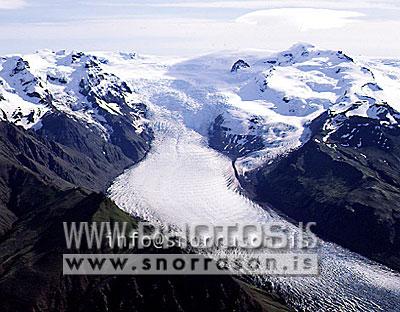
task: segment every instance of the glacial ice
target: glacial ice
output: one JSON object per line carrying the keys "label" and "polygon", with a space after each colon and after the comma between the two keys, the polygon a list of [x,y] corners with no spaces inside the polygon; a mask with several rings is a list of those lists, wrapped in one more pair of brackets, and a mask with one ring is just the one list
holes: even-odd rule
{"label": "glacial ice", "polygon": [[[197,85],[197,89],[193,87],[193,81],[183,81],[182,75],[171,83],[171,77],[163,79],[143,79],[131,77],[131,82],[147,100],[152,113],[151,122],[156,135],[151,151],[143,161],[128,170],[115,180],[109,191],[109,196],[124,210],[147,220],[171,223],[179,226],[188,222],[201,222],[211,224],[262,223],[277,217],[272,211],[266,211],[237,191],[237,185],[230,160],[208,146],[204,131],[218,112],[212,106],[212,101],[206,102],[204,96],[209,97],[210,90]],[[320,266],[320,275],[316,277],[278,277],[266,276],[257,282],[269,287],[282,296],[294,307],[306,311],[393,311],[400,306],[400,275],[387,268],[331,243],[322,242],[319,248]],[[187,77],[192,77],[191,69],[198,67],[186,65]]]}

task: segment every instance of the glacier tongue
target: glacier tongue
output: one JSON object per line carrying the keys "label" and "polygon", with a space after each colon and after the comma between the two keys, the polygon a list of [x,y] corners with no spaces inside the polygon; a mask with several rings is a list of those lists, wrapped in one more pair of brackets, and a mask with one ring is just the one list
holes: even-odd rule
{"label": "glacier tongue", "polygon": [[[146,159],[117,178],[109,190],[109,196],[124,210],[150,221],[181,225],[191,222],[211,224],[263,223],[278,217],[270,214],[235,190],[235,183],[230,160],[209,148],[203,138],[197,133],[187,128],[171,117],[170,119],[156,113],[154,126],[156,139],[153,143],[153,148]],[[274,290],[285,297],[294,307],[300,307],[306,311],[315,311],[322,308],[326,311],[331,308],[353,311],[387,311],[400,304],[400,276],[381,266],[335,245],[321,242],[320,251],[320,259],[321,273],[319,277],[266,277],[260,283],[272,283]]]}
{"label": "glacier tongue", "polygon": [[209,148],[203,138],[197,133],[175,122],[161,121],[159,116],[153,126],[156,136],[151,150],[144,161],[117,178],[109,190],[111,198],[123,209],[147,220],[155,220],[182,226],[188,222],[214,224],[224,222],[231,223],[239,220],[245,223],[260,222],[271,218],[267,212],[237,192],[235,188],[236,181],[231,163],[228,158]]}

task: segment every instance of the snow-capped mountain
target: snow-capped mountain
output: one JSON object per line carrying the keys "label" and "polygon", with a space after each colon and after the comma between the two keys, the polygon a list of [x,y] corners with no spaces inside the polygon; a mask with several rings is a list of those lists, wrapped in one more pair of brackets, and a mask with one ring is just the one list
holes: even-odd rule
{"label": "snow-capped mountain", "polygon": [[[361,116],[383,120],[384,105],[396,110],[400,108],[395,95],[399,90],[398,77],[398,68],[364,60],[355,60],[340,51],[322,51],[307,45],[297,45],[289,50],[264,59],[253,61],[251,66],[237,69],[233,71],[238,84],[236,89],[232,89],[225,93],[230,104],[235,107],[235,111],[224,112],[216,122],[217,142],[215,146],[237,159],[238,167],[242,173],[255,168],[261,163],[265,163],[302,145],[310,138],[310,123],[324,112],[334,115],[347,116]],[[384,118],[389,124],[397,124],[397,120],[388,116]],[[335,118],[327,128],[336,127]],[[264,148],[260,148],[261,141]],[[242,128],[238,129],[238,123]]]}
{"label": "snow-capped mountain", "polygon": [[[32,55],[3,57],[0,63],[0,119],[13,123],[37,134],[73,149],[78,158],[88,157],[91,163],[88,168],[80,168],[81,174],[77,175],[68,173],[66,179],[92,189],[104,190],[111,178],[143,157],[149,148],[152,137],[151,131],[146,124],[147,107],[139,101],[135,92],[122,80],[102,67],[107,61],[94,55],[73,52],[69,53],[62,51],[56,53],[48,51],[42,51]],[[90,177],[93,172],[97,178]]]}
{"label": "snow-capped mountain", "polygon": [[133,125],[137,133],[141,133],[144,129],[146,107],[138,101],[134,91],[129,88],[127,83],[102,68],[102,64],[106,64],[107,60],[81,52],[75,53],[41,51],[36,54],[22,57],[2,57],[0,74],[1,80],[2,110],[2,118],[27,128],[40,129],[41,121],[45,114],[59,111],[70,117],[83,122],[99,131],[108,139],[113,130],[111,116],[121,116]]}
{"label": "snow-capped mountain", "polygon": [[[211,139],[210,145],[237,160],[237,167],[243,173],[301,146],[310,138],[309,123],[328,110],[331,114],[364,116],[382,119],[382,105],[387,105],[397,111],[400,107],[395,96],[400,87],[398,81],[400,70],[395,62],[359,59],[355,60],[341,51],[326,51],[317,49],[310,45],[299,44],[286,51],[265,57],[262,53],[237,53],[215,54],[188,60],[141,57],[133,53],[76,53],[42,51],[32,55],[4,57],[1,61],[0,80],[1,117],[25,128],[40,129],[42,117],[57,111],[82,122],[101,133],[107,141],[113,133],[113,120],[122,119],[133,126],[139,135],[146,127],[146,101],[175,112],[188,127]],[[390,118],[386,122],[396,123],[396,119]],[[334,122],[326,128],[336,126]]]}

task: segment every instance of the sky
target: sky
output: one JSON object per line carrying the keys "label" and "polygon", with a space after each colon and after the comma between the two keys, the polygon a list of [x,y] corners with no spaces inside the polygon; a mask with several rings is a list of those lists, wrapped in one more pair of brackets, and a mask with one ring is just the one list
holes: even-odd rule
{"label": "sky", "polygon": [[400,57],[400,0],[337,0],[333,1],[323,0],[193,0],[189,1],[179,0],[166,1],[160,0],[141,0],[137,1],[119,0],[110,1],[104,0],[0,0],[0,54],[29,53],[42,49],[61,50],[61,49],[91,51],[101,50],[112,51],[132,51],[143,54],[190,56],[225,50],[246,50],[257,49],[278,51],[286,49],[297,42],[307,42],[321,48],[342,50],[353,55],[359,55],[383,57]]}

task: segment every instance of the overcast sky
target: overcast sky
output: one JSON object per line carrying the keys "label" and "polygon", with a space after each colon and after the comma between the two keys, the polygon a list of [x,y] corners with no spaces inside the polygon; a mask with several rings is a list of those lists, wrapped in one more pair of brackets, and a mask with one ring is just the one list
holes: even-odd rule
{"label": "overcast sky", "polygon": [[343,0],[250,0],[246,1],[224,0],[183,1],[141,0],[137,1],[119,0],[110,1],[102,0],[0,0],[0,54],[32,52],[44,48],[54,49],[133,51],[144,54],[175,55],[194,55],[221,50],[264,49],[271,50],[283,50],[297,42],[308,42],[323,48],[339,49],[355,55],[400,57],[400,0],[357,0],[353,1]]}

